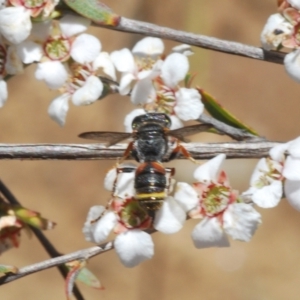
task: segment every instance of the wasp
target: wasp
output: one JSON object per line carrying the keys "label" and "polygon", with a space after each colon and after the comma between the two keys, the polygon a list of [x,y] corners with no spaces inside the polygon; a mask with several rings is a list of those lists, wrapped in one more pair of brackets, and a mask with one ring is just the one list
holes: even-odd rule
{"label": "wasp", "polygon": [[[167,196],[168,190],[170,183],[170,178],[175,172],[175,168],[165,168],[162,163],[176,158],[180,152],[187,158],[194,161],[189,153],[180,143],[180,141],[186,141],[185,137],[196,133],[206,131],[213,127],[209,124],[200,124],[189,126],[174,130],[170,130],[171,124],[171,120],[168,115],[161,113],[149,113],[135,117],[132,123],[132,133],[118,132],[86,132],[79,135],[80,138],[90,139],[103,141],[111,145],[115,144],[125,139],[132,138],[132,139],[124,153],[122,160],[124,160],[131,155],[140,164],[136,169],[132,168],[118,168],[116,173],[135,171],[134,185],[136,192],[135,198],[151,217],[162,205],[164,200]],[[176,147],[170,150],[170,144],[176,142]]]}

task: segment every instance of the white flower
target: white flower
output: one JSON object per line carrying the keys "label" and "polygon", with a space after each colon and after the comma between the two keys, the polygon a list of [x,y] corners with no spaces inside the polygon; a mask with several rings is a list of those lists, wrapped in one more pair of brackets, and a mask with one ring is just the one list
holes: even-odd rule
{"label": "white flower", "polygon": [[250,184],[250,188],[241,195],[247,198],[250,198],[254,203],[263,208],[271,208],[277,206],[281,199],[282,198],[283,190],[281,173],[283,168],[282,164],[274,160],[270,159],[262,158],[257,164],[253,173],[251,177]]}
{"label": "white flower", "polygon": [[260,214],[247,204],[238,202],[238,197],[237,192],[233,190],[230,186],[225,173],[220,171],[220,167],[226,156],[221,154],[202,165],[195,170],[194,177],[199,181],[191,186],[185,183],[178,183],[177,190],[174,197],[179,203],[189,214],[191,218],[201,218],[200,222],[194,229],[192,233],[192,237],[195,247],[200,248],[215,247],[225,247],[229,246],[229,242],[225,232],[234,239],[244,241],[249,241],[261,221]]}
{"label": "white flower", "polygon": [[291,36],[293,32],[293,26],[291,23],[287,22],[285,18],[281,15],[278,13],[270,16],[265,25],[261,34],[261,42],[264,49],[269,50],[275,49],[282,44],[282,42],[291,37]]}
{"label": "white flower", "polygon": [[[270,150],[270,158],[265,159],[261,159],[255,169],[251,179],[251,188],[242,195],[249,198],[258,205],[265,208],[270,207],[275,207],[283,196],[282,189],[283,185],[284,194],[289,204],[297,210],[300,211],[300,177],[299,173],[300,167],[300,137],[296,138],[296,139],[286,143],[277,145]],[[287,154],[287,158],[285,158],[285,153]]]}
{"label": "white flower", "polygon": [[[117,236],[114,243],[115,249],[122,263],[127,267],[133,267],[145,260],[152,258],[154,251],[154,245],[150,235],[141,230],[149,227],[149,218],[143,218],[143,213],[139,207],[137,210],[134,201],[128,200],[112,206],[117,209],[114,211],[107,211],[101,206],[95,206],[90,209],[88,216],[83,228],[83,232],[87,241],[93,242],[99,244],[105,240],[113,229]],[[131,211],[134,215],[130,215]]]}
{"label": "white flower", "polygon": [[184,88],[179,87],[179,82],[185,78],[189,69],[189,63],[187,57],[180,53],[172,53],[164,61],[161,68],[161,79],[163,80],[163,84],[158,85],[155,101],[160,109],[161,110],[171,115],[175,114],[180,119],[184,121],[193,120],[197,119],[202,113],[204,109],[204,106],[201,101],[201,96],[196,89]]}
{"label": "white flower", "polygon": [[153,88],[151,84],[151,80],[159,75],[161,62],[157,57],[158,56],[163,53],[164,47],[162,41],[157,38],[148,37],[143,39],[136,44],[131,52],[126,48],[119,51],[115,51],[111,53],[111,58],[116,68],[121,74],[121,79],[119,87],[119,91],[122,96],[128,94],[131,88],[131,84],[135,81],[136,82],[133,89],[131,100],[136,105],[138,101],[146,103],[153,93]]}
{"label": "white flower", "polygon": [[39,23],[34,25],[32,34],[34,38],[35,42],[28,40],[18,45],[18,53],[24,63],[40,62],[35,75],[38,80],[45,80],[46,84],[52,89],[58,89],[66,82],[68,75],[65,65],[62,64],[71,57],[77,62],[81,64],[89,63],[96,59],[99,54],[101,47],[100,41],[91,35],[87,34],[79,34],[87,29],[90,22],[84,18],[76,16],[65,15],[59,22],[55,21],[45,23],[41,25]]}
{"label": "white flower", "polygon": [[[10,0],[9,4],[13,6],[5,7],[1,7],[0,14],[0,32],[10,43],[14,44],[18,44],[24,41],[30,34],[32,28],[31,17],[39,17],[39,22],[42,19],[46,19],[54,11],[55,7],[59,2],[59,0],[30,1]],[[9,3],[5,3],[0,6],[6,5]]]}

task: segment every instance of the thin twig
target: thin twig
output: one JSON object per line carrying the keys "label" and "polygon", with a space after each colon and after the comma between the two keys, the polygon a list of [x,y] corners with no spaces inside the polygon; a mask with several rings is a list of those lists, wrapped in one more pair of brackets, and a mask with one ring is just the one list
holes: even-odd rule
{"label": "thin twig", "polygon": [[[31,229],[49,255],[51,258],[60,257],[62,254],[57,251],[56,249],[40,230],[32,226],[30,226]],[[15,205],[21,205],[20,203],[4,183],[0,180],[0,191],[9,203]],[[79,300],[85,300],[76,284],[74,284],[73,289],[73,293],[76,299]],[[57,265],[57,267],[62,276],[66,279],[68,274],[68,272],[67,268],[63,265]]]}
{"label": "thin twig", "polygon": [[230,41],[220,39],[203,35],[191,33],[157,25],[150,23],[129,19],[122,16],[119,24],[115,27],[109,27],[94,23],[93,26],[104,27],[113,30],[131,33],[136,33],[149,36],[157,37],[169,40],[171,40],[186,44],[212,50],[229,54],[236,55],[259,60],[280,64],[283,64],[285,53],[276,51],[266,51],[261,48]]}
{"label": "thin twig", "polygon": [[[19,159],[26,160],[96,160],[115,160],[123,156],[123,154],[128,145],[129,144],[117,144],[108,148],[103,144],[0,144],[0,159],[19,160]],[[191,154],[196,159],[209,159],[221,153],[225,153],[228,158],[260,158],[268,156],[269,149],[280,143],[268,141],[259,141],[257,142],[249,141],[234,143],[235,142],[226,143],[181,143]],[[180,156],[179,159],[184,159],[184,156]]]}
{"label": "thin twig", "polygon": [[110,250],[114,247],[112,242],[108,242],[101,245],[88,248],[64,255],[46,260],[41,262],[30,265],[19,269],[19,272],[16,274],[8,274],[0,278],[0,285],[10,282],[31,274],[47,269],[63,264],[76,260],[86,260],[92,257]]}

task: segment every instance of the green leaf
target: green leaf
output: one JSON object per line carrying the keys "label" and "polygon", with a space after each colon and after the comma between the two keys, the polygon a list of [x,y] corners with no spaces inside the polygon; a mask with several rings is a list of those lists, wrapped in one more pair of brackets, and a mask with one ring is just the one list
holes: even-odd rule
{"label": "green leaf", "polygon": [[95,23],[97,24],[111,26],[116,26],[118,25],[120,20],[120,16],[116,14],[108,7],[104,4],[102,3],[98,0],[63,0],[66,5],[80,15],[89,19]]}
{"label": "green leaf", "polygon": [[236,128],[245,130],[245,131],[254,135],[259,136],[259,134],[251,128],[248,126],[244,124],[224,108],[211,96],[203,90],[201,89],[197,89],[199,93],[200,93],[202,97],[202,101],[205,107],[205,108],[210,115],[216,119],[226,124]]}
{"label": "green leaf", "polygon": [[18,268],[14,266],[4,265],[0,265],[0,274],[12,273],[14,274],[18,273]]}
{"label": "green leaf", "polygon": [[94,274],[85,267],[87,261],[83,260],[75,260],[65,264],[69,271],[65,282],[65,288],[67,299],[69,300],[75,283],[75,281],[84,283],[85,284],[90,287],[98,289],[104,289],[100,282]]}
{"label": "green leaf", "polygon": [[84,283],[86,285],[93,288],[98,289],[103,289],[103,287],[98,279],[90,270],[86,268],[82,268],[78,274],[76,280],[78,282]]}
{"label": "green leaf", "polygon": [[53,222],[49,220],[42,217],[41,217],[40,213],[30,210],[20,206],[12,206],[11,208],[18,219],[23,222],[34,227],[42,230],[46,230],[53,229],[56,224]]}

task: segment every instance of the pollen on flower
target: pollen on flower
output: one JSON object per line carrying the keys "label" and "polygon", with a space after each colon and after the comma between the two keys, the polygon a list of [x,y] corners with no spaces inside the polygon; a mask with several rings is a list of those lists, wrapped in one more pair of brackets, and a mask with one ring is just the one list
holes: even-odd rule
{"label": "pollen on flower", "polygon": [[44,43],[44,47],[45,55],[51,60],[66,61],[70,56],[71,44],[70,40],[62,37],[58,37],[54,39],[50,38]]}

